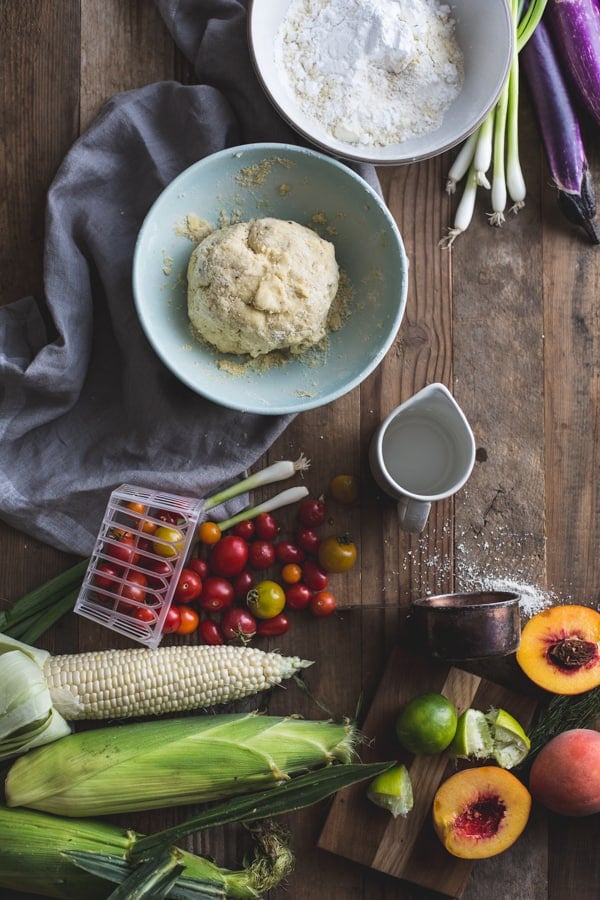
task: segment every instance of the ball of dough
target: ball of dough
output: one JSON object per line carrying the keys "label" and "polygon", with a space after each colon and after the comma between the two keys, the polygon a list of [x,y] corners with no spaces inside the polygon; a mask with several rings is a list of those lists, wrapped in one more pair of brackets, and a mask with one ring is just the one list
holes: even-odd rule
{"label": "ball of dough", "polygon": [[338,288],[339,272],[333,244],[323,239],[310,229],[294,222],[265,217],[229,226],[212,232],[193,251],[188,267],[188,315],[194,332],[224,353],[242,354],[256,357],[274,350],[288,349],[297,353],[317,343],[325,336],[327,315]]}

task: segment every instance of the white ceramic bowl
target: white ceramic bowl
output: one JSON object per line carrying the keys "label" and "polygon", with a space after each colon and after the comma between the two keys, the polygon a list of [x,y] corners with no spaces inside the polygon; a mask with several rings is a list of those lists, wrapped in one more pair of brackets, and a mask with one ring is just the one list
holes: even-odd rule
{"label": "white ceramic bowl", "polygon": [[[357,386],[378,366],[396,337],[406,306],[408,265],[401,236],[381,197],[359,176],[345,165],[313,150],[285,144],[251,144],[223,150],[199,161],[179,175],[161,194],[148,213],[137,239],[133,264],[133,290],[137,312],[150,343],[164,363],[186,386],[224,406],[254,413],[275,414],[294,413],[328,404]],[[328,349],[310,354],[310,361],[296,360],[261,371],[243,358],[225,355],[191,337],[187,312],[186,270],[194,245],[182,227],[190,213],[218,228],[224,217],[242,221],[264,216],[292,220],[313,228],[335,244],[337,261],[354,288],[349,315],[340,329],[330,335]],[[221,366],[224,358],[237,365]]]}
{"label": "white ceramic bowl", "polygon": [[398,165],[433,157],[459,144],[478,127],[497,101],[509,71],[513,47],[513,35],[510,12],[506,0],[446,0],[456,21],[456,37],[464,56],[464,82],[461,92],[448,109],[441,124],[435,131],[403,142],[381,147],[362,146],[338,140],[330,135],[320,123],[317,110],[313,119],[302,112],[295,97],[282,81],[275,60],[276,37],[292,0],[250,0],[248,27],[250,51],[256,72],[265,92],[282,117],[300,134],[313,144],[340,157],[380,165]]}

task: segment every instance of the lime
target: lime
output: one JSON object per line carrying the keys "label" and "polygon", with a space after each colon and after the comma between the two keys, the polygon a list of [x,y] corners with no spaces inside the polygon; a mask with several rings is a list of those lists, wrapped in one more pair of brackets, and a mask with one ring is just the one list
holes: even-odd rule
{"label": "lime", "polygon": [[493,741],[491,731],[485,714],[477,709],[468,708],[458,718],[456,733],[449,749],[453,758],[480,759],[488,759],[492,754]]}
{"label": "lime", "polygon": [[494,740],[493,755],[500,766],[507,769],[511,769],[526,757],[530,748],[530,740],[519,722],[511,715],[503,709],[489,711],[487,718],[490,724]]}
{"label": "lime", "polygon": [[526,757],[530,747],[530,741],[519,722],[511,715],[503,709],[491,709],[486,715],[481,711],[471,708],[464,711],[459,717],[455,736],[450,746],[450,753],[454,758],[483,759],[494,758],[501,768],[511,769]]}
{"label": "lime", "polygon": [[395,818],[399,815],[406,816],[413,806],[413,792],[411,780],[406,765],[396,765],[377,776],[371,783],[367,791],[367,796],[373,803],[389,811]]}
{"label": "lime", "polygon": [[396,732],[398,739],[404,748],[417,755],[431,755],[445,750],[453,740],[457,726],[457,712],[451,701],[440,693],[424,693],[413,698],[400,713],[396,721]]}

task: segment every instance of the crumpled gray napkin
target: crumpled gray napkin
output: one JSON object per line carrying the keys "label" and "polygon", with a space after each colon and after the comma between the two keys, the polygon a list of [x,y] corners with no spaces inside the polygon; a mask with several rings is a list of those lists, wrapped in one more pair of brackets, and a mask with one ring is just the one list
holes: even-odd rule
{"label": "crumpled gray napkin", "polygon": [[[59,549],[85,556],[91,551],[111,489],[124,482],[197,497],[207,496],[221,485],[234,480],[250,467],[283,431],[292,417],[246,414],[211,403],[181,384],[154,354],[143,333],[134,308],[131,285],[132,256],[138,229],[155,198],[178,173],[204,156],[228,146],[257,141],[302,142],[271,107],[253,73],[246,42],[246,5],[242,0],[156,0],[173,38],[194,66],[199,84],[157,83],[113,97],[67,155],[49,191],[47,202],[43,299],[27,298],[0,308],[0,519]],[[364,178],[377,187],[375,172],[369,167],[358,168]]]}

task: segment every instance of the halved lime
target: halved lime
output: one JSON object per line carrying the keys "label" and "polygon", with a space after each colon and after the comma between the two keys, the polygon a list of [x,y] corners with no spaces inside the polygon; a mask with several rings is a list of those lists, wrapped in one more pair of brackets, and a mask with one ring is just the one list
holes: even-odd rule
{"label": "halved lime", "polygon": [[399,815],[406,816],[413,806],[413,792],[411,780],[406,765],[396,765],[377,776],[371,783],[367,791],[367,797],[375,804],[389,811],[395,818]]}
{"label": "halved lime", "polygon": [[486,714],[479,710],[470,708],[464,711],[459,717],[456,734],[450,748],[450,753],[453,758],[482,759],[494,758],[501,768],[511,769],[526,757],[530,747],[530,741],[520,723],[510,714],[502,709],[492,709]]}
{"label": "halved lime", "polygon": [[503,709],[492,710],[486,715],[492,731],[494,740],[494,756],[501,767],[511,769],[525,759],[530,749],[530,740],[520,723],[511,715]]}
{"label": "halved lime", "polygon": [[493,754],[493,740],[489,724],[485,715],[482,711],[471,708],[467,708],[458,718],[456,734],[449,749],[451,756],[455,758],[478,759],[487,759]]}

